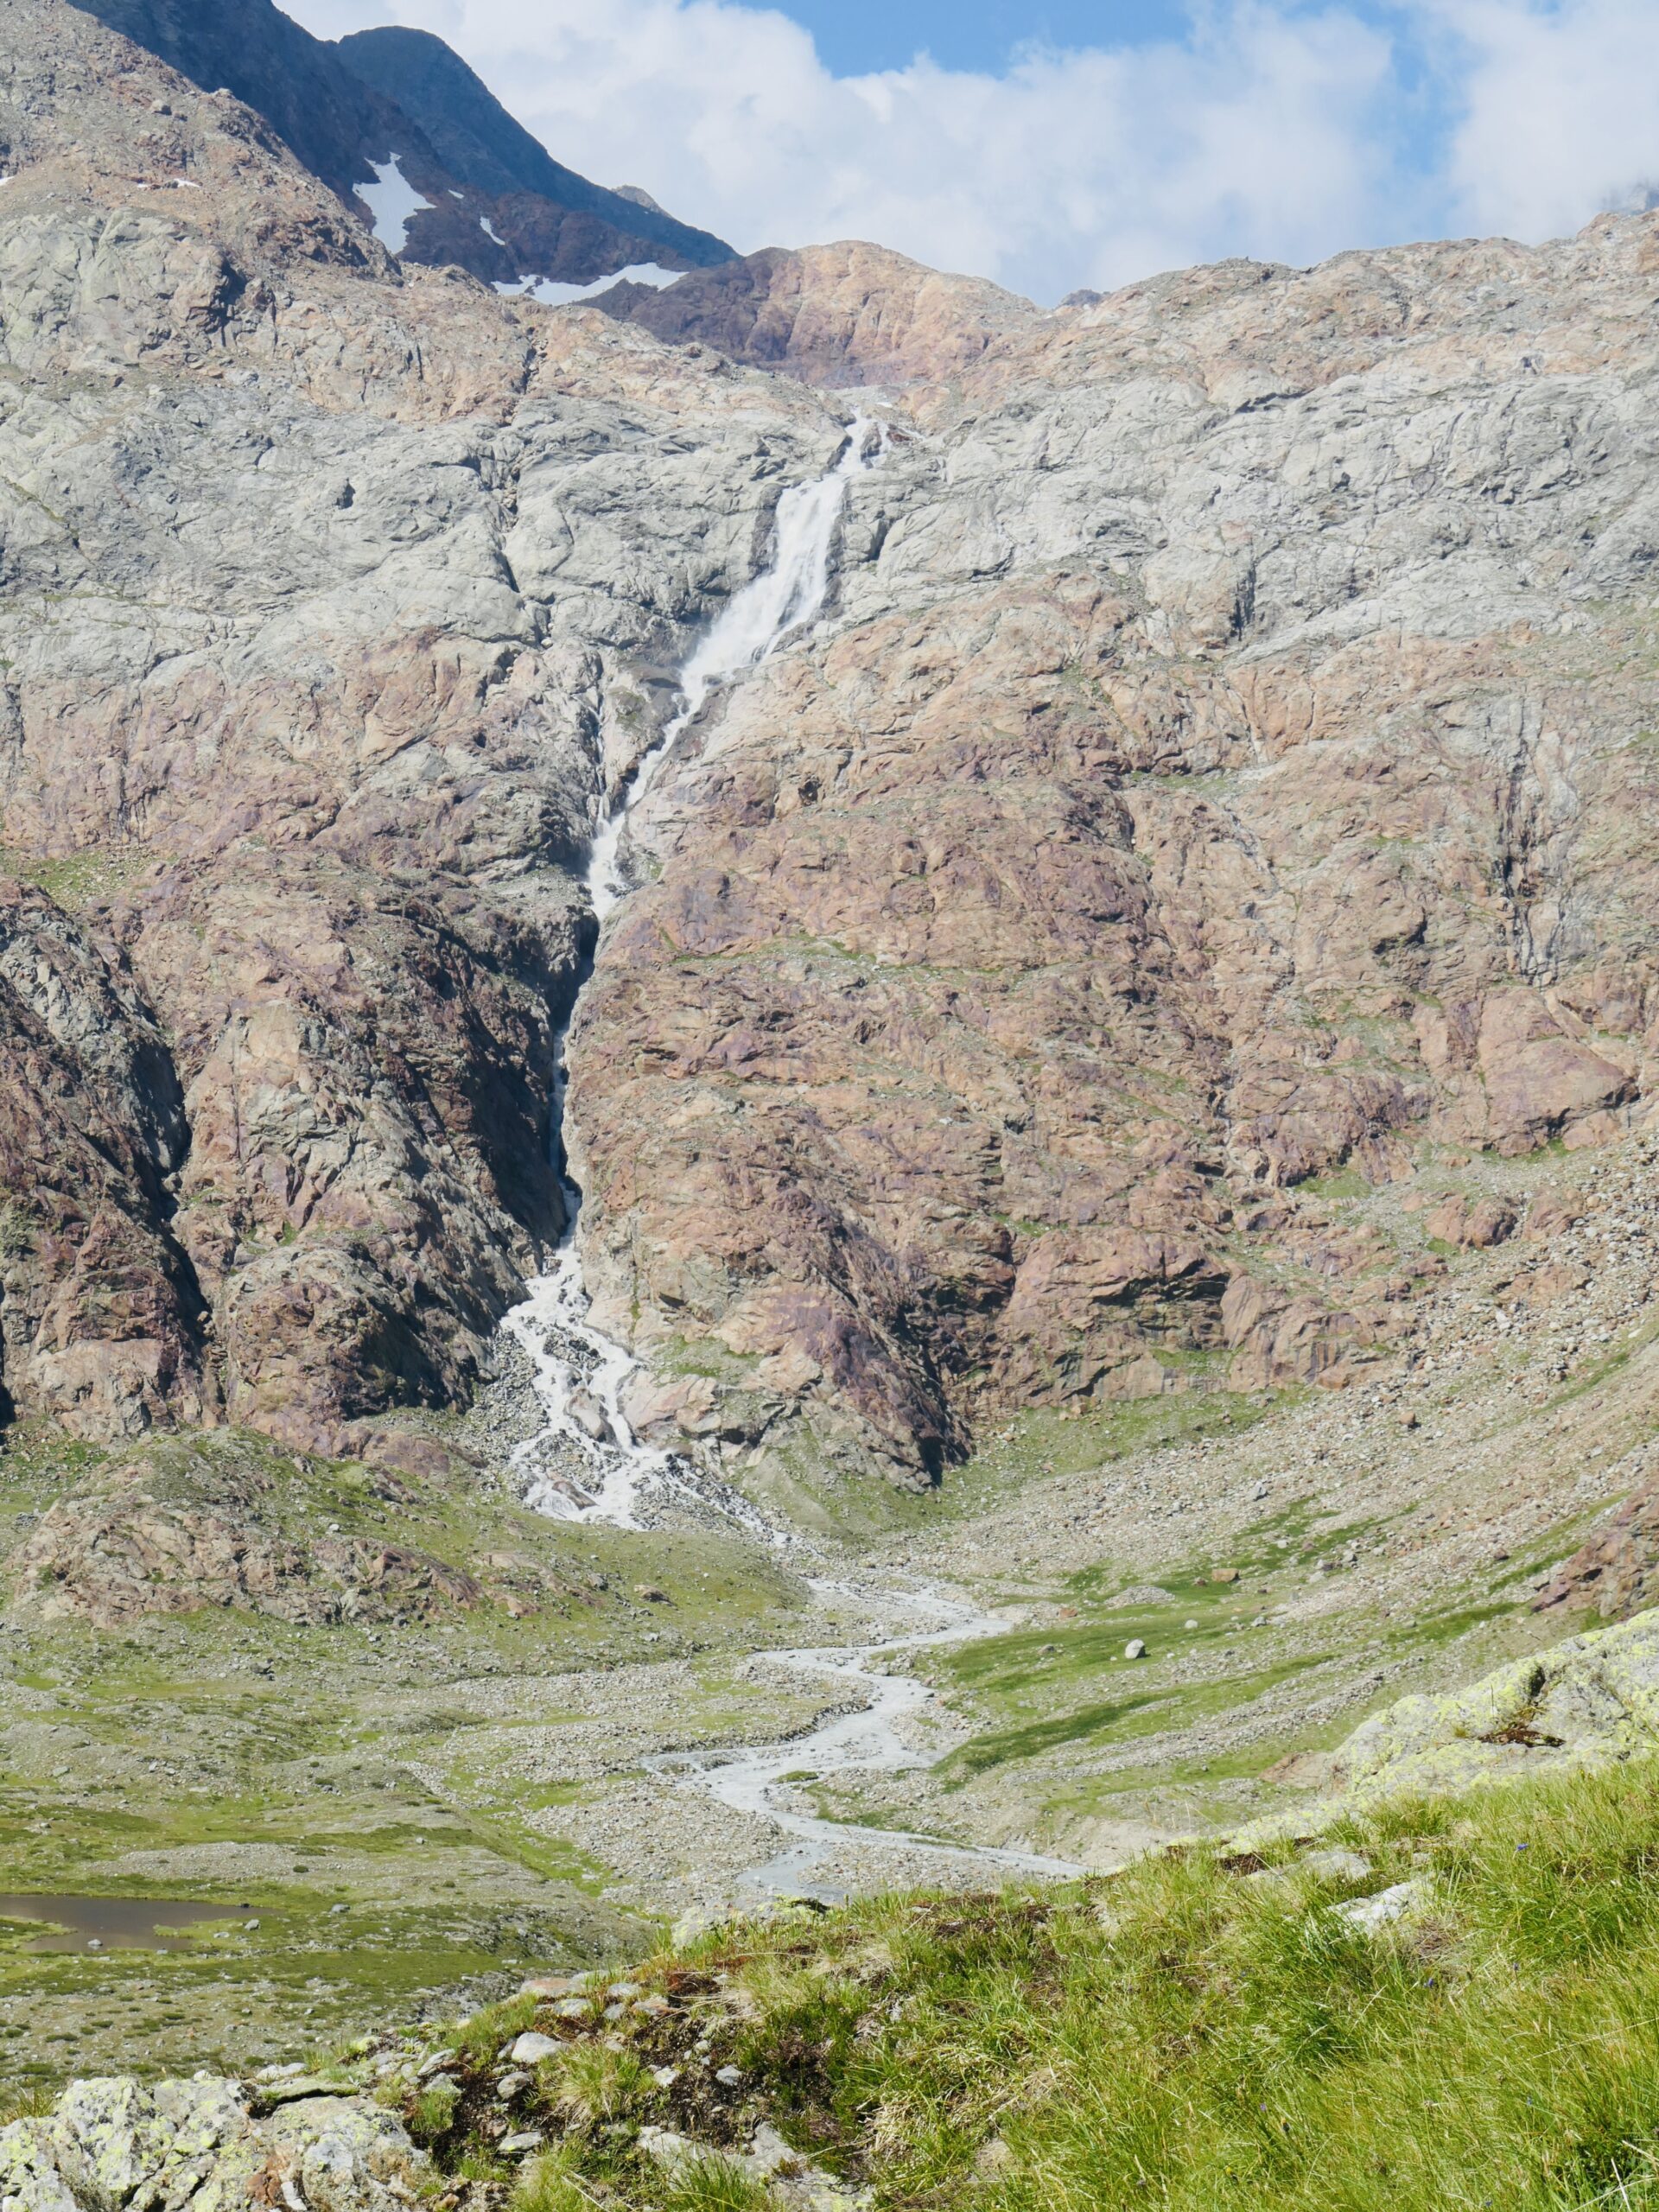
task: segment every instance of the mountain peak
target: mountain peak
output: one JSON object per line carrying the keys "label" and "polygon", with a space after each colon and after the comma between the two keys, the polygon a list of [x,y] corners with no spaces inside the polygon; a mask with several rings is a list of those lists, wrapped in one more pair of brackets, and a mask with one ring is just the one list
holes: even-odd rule
{"label": "mountain peak", "polygon": [[717,265],[734,257],[732,247],[637,197],[607,190],[560,164],[503,106],[469,67],[433,33],[386,26],[332,43],[315,37],[268,0],[73,0],[76,6],[156,55],[207,92],[224,86],[270,124],[301,162],[373,226],[383,243],[408,261],[462,266],[488,283],[518,283],[528,278],[582,285],[639,264],[679,270]]}

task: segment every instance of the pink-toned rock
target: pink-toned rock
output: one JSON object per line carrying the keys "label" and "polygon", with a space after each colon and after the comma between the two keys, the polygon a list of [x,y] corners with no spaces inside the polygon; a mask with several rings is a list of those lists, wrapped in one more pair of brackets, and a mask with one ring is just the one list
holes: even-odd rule
{"label": "pink-toned rock", "polygon": [[1471,1249],[1490,1249],[1507,1241],[1515,1232],[1519,1217],[1518,1208],[1509,1200],[1491,1196],[1471,1201],[1453,1193],[1426,1215],[1423,1225],[1430,1236]]}

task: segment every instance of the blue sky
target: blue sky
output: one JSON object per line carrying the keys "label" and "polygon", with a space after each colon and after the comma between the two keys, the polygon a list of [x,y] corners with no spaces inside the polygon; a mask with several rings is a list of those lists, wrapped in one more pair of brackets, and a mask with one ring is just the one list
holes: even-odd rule
{"label": "blue sky", "polygon": [[921,51],[952,69],[995,70],[1021,45],[1034,43],[1071,48],[1129,44],[1184,35],[1187,10],[1168,0],[922,0],[917,4],[882,4],[882,0],[788,0],[782,10],[811,32],[823,63],[838,75],[902,67]]}
{"label": "blue sky", "polygon": [[1106,289],[1161,270],[1236,254],[1304,264],[1339,251],[1434,235],[1503,233],[1534,241],[1575,230],[1601,208],[1640,200],[1659,175],[1659,0],[284,0],[291,11],[325,36],[389,20],[417,23],[448,38],[559,158],[601,182],[641,184],[677,214],[721,233],[741,249],[865,238],[939,266],[982,276],[1047,303],[1076,287]]}

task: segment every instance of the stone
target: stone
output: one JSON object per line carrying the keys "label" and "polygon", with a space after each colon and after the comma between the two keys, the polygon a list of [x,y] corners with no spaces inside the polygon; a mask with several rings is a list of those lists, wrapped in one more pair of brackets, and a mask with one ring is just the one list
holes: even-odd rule
{"label": "stone", "polygon": [[641,2155],[671,2173],[702,2156],[711,2155],[681,2133],[649,2124],[640,2128],[638,2138],[638,2148]]}
{"label": "stone", "polygon": [[1659,1604],[1659,1480],[1650,1480],[1640,1485],[1556,1572],[1532,1601],[1534,1611],[1593,1611],[1607,1620],[1620,1620]]}
{"label": "stone", "polygon": [[1212,1584],[1226,1586],[1235,1583],[1239,1580],[1239,1570],[1231,1567],[1212,1570],[1208,1579]]}
{"label": "stone", "polygon": [[1125,1646],[1123,1655],[1126,1660],[1133,1661],[1141,1659],[1147,1656],[1147,1648],[1144,1641],[1137,1638],[1130,1640]]}
{"label": "stone", "polygon": [[764,2124],[756,2130],[747,2152],[747,2158],[769,2178],[783,2176],[794,2177],[801,2172],[805,2163],[800,2156],[770,2124]]}
{"label": "stone", "polygon": [[1370,1878],[1374,1871],[1372,1863],[1361,1853],[1344,1847],[1327,1847],[1306,1852],[1298,1862],[1301,1870],[1327,1882],[1357,1883]]}
{"label": "stone", "polygon": [[1429,1885],[1419,1878],[1394,1885],[1373,1896],[1345,1901],[1331,1908],[1333,1916],[1366,1934],[1372,1934],[1421,1911],[1427,1901]]}
{"label": "stone", "polygon": [[714,2079],[724,2087],[734,2088],[740,2085],[744,2078],[741,2069],[734,2065],[727,2065],[715,2069]]}
{"label": "stone", "polygon": [[524,2157],[542,2148],[547,2139],[543,2133],[536,2130],[524,2130],[506,2135],[496,2147],[501,2155],[508,2157]]}
{"label": "stone", "polygon": [[397,2212],[421,2192],[431,2170],[393,2114],[353,2098],[320,2094],[283,2103],[269,2119],[254,2120],[237,2083],[205,2075],[146,2086],[123,2078],[73,2082],[47,2117],[15,2122],[0,2131],[0,2197],[22,2212],[105,2212],[111,2203],[189,2202],[204,2212],[238,2212],[281,2179],[311,2212]]}
{"label": "stone", "polygon": [[514,2066],[531,2068],[556,2055],[563,2047],[557,2040],[536,2031],[525,2031],[518,2036],[512,2046],[510,2056]]}

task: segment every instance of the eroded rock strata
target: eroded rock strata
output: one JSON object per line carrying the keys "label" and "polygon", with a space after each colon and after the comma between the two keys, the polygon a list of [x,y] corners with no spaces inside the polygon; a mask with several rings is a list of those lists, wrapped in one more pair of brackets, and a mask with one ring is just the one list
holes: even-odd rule
{"label": "eroded rock strata", "polygon": [[[574,1039],[569,1126],[599,1320],[645,1358],[631,1403],[641,1427],[750,1479],[864,1471],[925,1484],[1012,1407],[1349,1377],[1386,1354],[1433,1259],[1354,1224],[1329,1178],[1408,1179],[1426,1160],[1612,1141],[1646,1116],[1655,1005],[1652,394],[1655,218],[1602,219],[1566,245],[1417,246],[1295,271],[1237,263],[1052,313],[860,245],[750,257],[612,315],[505,302],[464,273],[396,262],[255,111],[178,76],[65,0],[17,0],[0,66],[0,1052],[7,1069],[0,1330],[7,1405],[99,1438],[228,1418],[316,1451],[358,1452],[389,1408],[467,1401],[497,1324],[563,1225],[548,1160],[550,1045],[594,932],[576,880],[598,810],[661,723],[689,639],[765,556],[777,497],[838,450],[847,407],[807,385],[887,385],[888,453],[854,488],[829,624],[707,708],[635,819],[640,887],[606,936]],[[1517,1225],[1459,1214],[1438,1241],[1484,1249]]]}
{"label": "eroded rock strata", "polygon": [[638,753],[687,630],[751,570],[781,483],[817,469],[841,435],[835,417],[800,390],[675,353],[595,315],[501,302],[466,276],[404,272],[238,105],[205,95],[58,0],[30,0],[9,16],[0,208],[0,474],[5,480],[0,701],[0,911],[6,1210],[0,1286],[0,1380],[15,1412],[52,1415],[87,1437],[132,1434],[157,1421],[234,1419],[323,1451],[354,1448],[356,1423],[393,1404],[465,1401],[498,1320],[563,1225],[549,1158],[551,1039],[589,931],[573,875],[606,786]]}
{"label": "eroded rock strata", "polygon": [[1652,1079],[1652,830],[1651,223],[1605,219],[1563,246],[1431,246],[1343,258],[1310,273],[1235,264],[1170,278],[1018,328],[909,395],[913,417],[849,520],[841,626],[773,666],[709,719],[639,825],[658,866],[607,945],[575,1052],[591,1265],[609,1322],[651,1348],[658,1378],[636,1395],[640,1418],[788,1459],[798,1412],[812,1432],[802,1452],[927,1476],[998,1408],[1173,1388],[1196,1357],[1243,1387],[1341,1377],[1388,1338],[1411,1286],[1386,1249],[1345,1232],[1316,1179],[1407,1177],[1430,1152],[1607,1141],[1643,1116]]}

